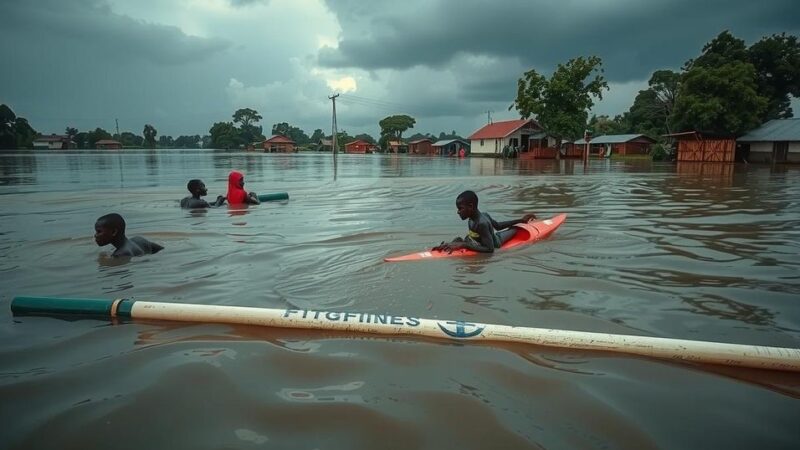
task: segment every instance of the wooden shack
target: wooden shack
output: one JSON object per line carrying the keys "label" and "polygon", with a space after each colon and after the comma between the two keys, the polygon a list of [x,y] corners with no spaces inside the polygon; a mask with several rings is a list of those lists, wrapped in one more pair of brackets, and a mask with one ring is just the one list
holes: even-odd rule
{"label": "wooden shack", "polygon": [[733,137],[725,136],[716,136],[705,134],[695,131],[673,133],[664,136],[673,140],[677,146],[677,160],[687,162],[719,162],[730,163],[734,162],[735,158],[736,141]]}
{"label": "wooden shack", "polygon": [[431,155],[434,153],[433,144],[432,140],[426,138],[413,141],[409,142],[409,153],[417,155]]}

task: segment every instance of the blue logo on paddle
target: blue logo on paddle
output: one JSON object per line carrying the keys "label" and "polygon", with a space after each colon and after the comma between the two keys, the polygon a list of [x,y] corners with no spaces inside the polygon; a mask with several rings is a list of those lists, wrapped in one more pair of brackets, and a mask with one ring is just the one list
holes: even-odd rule
{"label": "blue logo on paddle", "polygon": [[[463,321],[448,321],[444,324],[451,325],[455,325],[455,331],[447,328],[440,322],[436,323],[442,331],[449,336],[456,338],[470,338],[479,335],[486,326],[479,326],[476,324],[470,323]],[[477,327],[472,331],[467,331],[467,327]]]}

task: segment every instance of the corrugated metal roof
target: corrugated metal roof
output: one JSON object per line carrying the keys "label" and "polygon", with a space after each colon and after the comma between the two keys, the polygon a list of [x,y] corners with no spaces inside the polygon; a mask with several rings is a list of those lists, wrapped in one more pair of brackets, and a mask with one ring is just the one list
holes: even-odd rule
{"label": "corrugated metal roof", "polygon": [[462,140],[458,139],[451,139],[449,140],[443,140],[437,141],[432,145],[435,146],[439,146],[437,147],[445,146],[454,142],[459,142],[466,145],[470,145],[468,143]]}
{"label": "corrugated metal roof", "polygon": [[[593,138],[590,141],[591,144],[610,144],[623,143],[631,141],[635,139],[642,138],[646,139],[650,141],[655,142],[656,141],[642,134],[622,134],[620,135],[604,135]],[[585,140],[582,138],[575,141],[574,144],[586,144]]]}
{"label": "corrugated metal roof", "polygon": [[789,119],[775,119],[768,122],[756,129],[737,139],[742,142],[759,142],[782,141],[800,141],[800,118],[793,118]]}

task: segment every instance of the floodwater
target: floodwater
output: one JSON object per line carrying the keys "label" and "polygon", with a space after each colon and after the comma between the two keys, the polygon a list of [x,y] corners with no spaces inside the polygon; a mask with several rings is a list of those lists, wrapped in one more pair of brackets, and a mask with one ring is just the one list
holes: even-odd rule
{"label": "floodwater", "polygon": [[[597,161],[516,161],[340,154],[335,181],[331,154],[265,154],[212,151],[127,151],[0,152],[0,447],[6,449],[58,448],[175,449],[268,448],[312,449],[697,448],[797,448],[800,438],[800,375],[692,364],[621,355],[511,344],[493,344],[225,325],[11,317],[9,302],[15,295],[133,299],[206,304],[379,313],[426,318],[800,348],[800,167],[687,165]],[[532,211],[544,217],[566,211],[568,221],[547,241],[490,256],[407,263],[383,263],[383,257],[418,250],[466,233],[453,205],[457,194],[468,188],[478,192],[481,209],[504,221]],[[226,189],[227,172],[242,169],[249,191],[290,193],[291,200],[235,210],[186,211],[177,206],[189,178],[204,179],[211,200]],[[94,219],[112,211],[126,217],[129,235],[141,235],[166,247],[160,254],[113,261],[92,241]]]}

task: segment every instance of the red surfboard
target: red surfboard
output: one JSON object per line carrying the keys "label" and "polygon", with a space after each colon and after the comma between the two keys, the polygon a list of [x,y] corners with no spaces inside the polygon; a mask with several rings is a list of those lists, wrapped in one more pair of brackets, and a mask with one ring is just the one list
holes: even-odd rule
{"label": "red surfboard", "polygon": [[[566,220],[566,213],[561,213],[549,219],[541,220],[536,220],[521,224],[513,225],[517,230],[514,236],[502,245],[500,249],[509,249],[524,244],[530,244],[546,237],[559,227]],[[448,253],[445,251],[431,250],[393,257],[383,258],[387,262],[412,261],[418,260],[468,256],[480,254],[478,252],[466,249],[458,249]]]}

